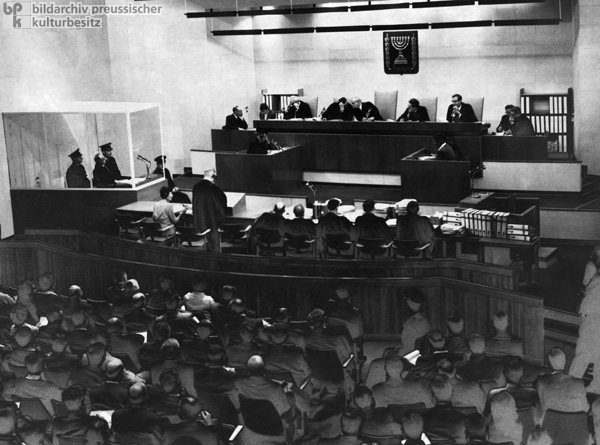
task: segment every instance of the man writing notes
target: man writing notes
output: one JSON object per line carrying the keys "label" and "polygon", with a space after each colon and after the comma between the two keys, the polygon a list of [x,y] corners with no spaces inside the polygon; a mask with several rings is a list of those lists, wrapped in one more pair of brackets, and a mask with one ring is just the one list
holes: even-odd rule
{"label": "man writing notes", "polygon": [[351,101],[355,118],[359,121],[372,121],[376,120],[380,121],[384,120],[381,115],[377,107],[373,103],[369,102],[364,102],[358,97],[353,97]]}
{"label": "man writing notes", "polygon": [[226,123],[224,129],[232,130],[243,129],[247,129],[248,125],[243,116],[243,110],[239,106],[235,106],[232,110],[234,112],[226,117]]}
{"label": "man writing notes", "polygon": [[501,120],[496,130],[497,133],[502,133],[508,131],[508,130],[510,126],[510,116],[513,105],[509,104],[505,106],[505,113],[501,118]]}
{"label": "man writing notes", "polygon": [[211,232],[208,235],[207,251],[217,251],[219,241],[218,230],[219,224],[225,220],[227,207],[227,197],[220,187],[215,184],[216,176],[216,172],[212,167],[204,171],[204,178],[193,186],[193,206],[194,226],[203,231],[210,228]]}
{"label": "man writing notes", "polygon": [[301,119],[312,118],[312,112],[308,104],[300,100],[298,96],[290,96],[290,104],[285,114],[284,115],[284,119],[288,120],[291,119]]}
{"label": "man writing notes", "polygon": [[79,148],[68,156],[72,159],[72,163],[67,170],[66,175],[67,188],[90,188],[90,181],[87,175],[85,168],[82,164],[83,160],[82,155]]}
{"label": "man writing notes", "polygon": [[346,97],[341,97],[337,102],[333,102],[323,113],[322,116],[323,120],[334,120],[353,121],[354,119],[353,107],[348,103]]}
{"label": "man writing notes", "polygon": [[509,119],[511,123],[508,130],[504,135],[521,136],[535,136],[535,131],[531,122],[529,118],[522,114],[520,107],[512,107],[510,111]]}
{"label": "man writing notes", "polygon": [[430,120],[429,118],[427,109],[423,106],[420,106],[420,103],[417,99],[413,98],[409,100],[408,106],[404,113],[396,120],[402,122],[426,122]]}
{"label": "man writing notes", "polygon": [[446,118],[448,122],[457,123],[463,123],[476,122],[477,120],[473,109],[471,105],[466,103],[462,103],[462,96],[459,94],[454,94],[452,97],[452,104],[448,108],[447,114]]}
{"label": "man writing notes", "polygon": [[268,133],[264,132],[256,132],[252,141],[251,142],[247,151],[247,154],[268,154],[270,150],[276,149],[272,146],[270,139],[269,141]]}

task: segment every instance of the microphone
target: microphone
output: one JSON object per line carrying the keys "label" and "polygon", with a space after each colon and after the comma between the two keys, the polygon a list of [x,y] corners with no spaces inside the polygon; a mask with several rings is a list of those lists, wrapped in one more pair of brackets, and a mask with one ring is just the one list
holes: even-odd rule
{"label": "microphone", "polygon": [[317,191],[312,184],[309,183],[311,182],[306,182],[305,184],[313,193],[315,202],[317,199]]}
{"label": "microphone", "polygon": [[140,155],[137,155],[137,159],[144,162],[151,164],[151,161],[150,161],[144,157]]}
{"label": "microphone", "polygon": [[283,146],[282,148],[274,139],[270,139],[271,144],[278,150],[283,150]]}
{"label": "microphone", "polygon": [[323,114],[325,113],[326,109],[326,107],[323,107],[322,111],[320,112],[319,117],[321,119],[323,119]]}

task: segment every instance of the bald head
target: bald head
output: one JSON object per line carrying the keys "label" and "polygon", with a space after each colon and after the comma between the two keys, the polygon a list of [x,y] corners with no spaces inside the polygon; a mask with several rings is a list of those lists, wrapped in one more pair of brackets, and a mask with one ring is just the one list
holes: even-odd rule
{"label": "bald head", "polygon": [[265,371],[265,365],[263,360],[261,356],[257,355],[252,355],[248,360],[247,365],[247,369],[250,375],[257,376],[264,375]]}
{"label": "bald head", "polygon": [[285,211],[285,205],[282,201],[276,203],[273,209],[273,212],[277,214],[283,214]]}

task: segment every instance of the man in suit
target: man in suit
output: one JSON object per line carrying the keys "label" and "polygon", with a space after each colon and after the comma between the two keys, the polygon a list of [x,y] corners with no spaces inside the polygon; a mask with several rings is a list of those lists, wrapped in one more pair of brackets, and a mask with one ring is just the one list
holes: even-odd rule
{"label": "man in suit", "polygon": [[436,133],[433,138],[437,149],[436,156],[436,160],[451,160],[449,161],[459,160],[453,148],[450,144],[445,134],[441,133]]}
{"label": "man in suit", "polygon": [[243,116],[243,110],[238,106],[234,106],[232,110],[233,112],[232,114],[227,116],[225,126],[222,128],[229,130],[246,129],[248,128],[248,124],[245,120]]}
{"label": "man in suit", "polygon": [[211,414],[206,411],[202,412],[202,406],[198,399],[191,397],[183,397],[179,403],[178,412],[181,422],[166,427],[164,437],[166,443],[172,444],[178,439],[184,437],[197,439],[201,443],[221,445],[226,443],[221,436],[214,424],[218,424],[217,420],[212,418]]}
{"label": "man in suit", "polygon": [[87,175],[86,169],[82,164],[83,158],[79,148],[73,152],[68,156],[72,159],[72,163],[67,170],[66,175],[67,188],[90,188],[90,181]]}
{"label": "man in suit", "polygon": [[535,136],[535,131],[533,125],[531,121],[527,116],[523,115],[520,107],[512,107],[509,114],[510,125],[508,130],[504,135],[521,136]]}
{"label": "man in suit", "polygon": [[247,151],[247,154],[268,154],[270,150],[274,150],[275,148],[271,143],[268,136],[268,133],[264,131],[255,132],[252,140]]}
{"label": "man in suit", "polygon": [[94,187],[99,188],[108,188],[115,187],[116,183],[113,177],[111,172],[107,166],[106,162],[106,158],[100,154],[96,154],[94,158],[95,164],[93,171],[93,181]]}
{"label": "man in suit", "polygon": [[523,348],[522,341],[519,337],[511,335],[508,330],[509,322],[508,315],[503,311],[498,311],[493,317],[493,325],[496,333],[487,341],[486,353],[491,356],[501,356],[514,355],[519,357],[523,357]]}
{"label": "man in suit", "polygon": [[338,211],[341,201],[337,198],[332,198],[327,203],[328,212],[320,217],[317,228],[317,249],[322,252],[324,252],[325,244],[325,239],[327,235],[340,235],[345,234],[350,235],[352,234],[353,226],[349,220]]}
{"label": "man in suit", "polygon": [[374,121],[376,120],[380,121],[384,120],[379,111],[377,107],[371,102],[363,102],[359,97],[355,97],[351,99],[354,115],[357,121]]}
{"label": "man in suit", "polygon": [[118,359],[111,359],[106,365],[106,382],[102,385],[91,389],[89,393],[90,401],[92,410],[114,410],[124,408],[128,402],[128,389],[130,385],[124,381],[125,369],[123,363]]}
{"label": "man in suit", "polygon": [[106,347],[103,343],[97,342],[88,347],[87,351],[84,357],[87,359],[88,364],[74,369],[69,376],[69,385],[82,385],[88,388],[94,388],[103,385],[106,381],[106,374],[104,370],[101,366],[105,359],[106,355]]}
{"label": "man in suit", "polygon": [[452,97],[452,104],[448,108],[446,118],[447,122],[459,123],[463,123],[476,122],[477,118],[471,105],[466,103],[462,103],[462,96],[459,94],[454,94]]}
{"label": "man in suit", "polygon": [[425,432],[432,442],[447,439],[452,439],[458,444],[466,444],[465,429],[466,417],[454,409],[451,404],[453,388],[447,376],[443,375],[437,375],[432,381],[431,385],[433,396],[436,402],[436,406],[423,415],[425,423]]}
{"label": "man in suit", "polygon": [[430,120],[428,114],[426,107],[420,105],[420,103],[417,99],[413,98],[409,100],[407,109],[404,112],[397,120],[401,122],[425,122]]}
{"label": "man in suit", "polygon": [[203,179],[194,185],[193,190],[193,204],[194,226],[203,231],[210,228],[211,232],[208,235],[207,251],[215,251],[219,250],[219,239],[218,230],[219,224],[226,219],[227,207],[227,197],[221,188],[215,184],[217,176],[216,172],[213,167],[205,170]]}
{"label": "man in suit", "polygon": [[323,438],[318,440],[318,445],[360,445],[365,442],[359,437],[362,423],[362,415],[360,410],[353,407],[349,407],[342,413],[341,420],[341,434],[334,438]]}
{"label": "man in suit", "polygon": [[269,108],[269,107],[266,103],[262,103],[259,107],[259,120],[277,119],[277,113]]}
{"label": "man in suit", "polygon": [[301,119],[312,118],[312,112],[308,104],[300,100],[298,96],[290,96],[290,104],[287,110],[284,115],[284,119],[288,120],[291,119]]}
{"label": "man in suit", "polygon": [[166,369],[172,368],[177,370],[182,384],[187,391],[187,393],[193,396],[197,396],[194,384],[194,370],[192,365],[186,364],[179,361],[181,359],[180,346],[179,342],[173,338],[169,338],[161,345],[161,350],[163,354],[163,360],[159,363],[151,367],[151,374],[152,382],[159,382],[160,374]]}
{"label": "man in suit", "polygon": [[551,375],[547,375],[541,376],[536,380],[535,385],[540,398],[542,410],[552,409],[567,412],[589,411],[589,405],[586,396],[586,390],[581,379],[569,375],[565,372],[566,366],[566,356],[563,350],[555,347],[551,349],[548,355],[548,360],[553,371]]}
{"label": "man in suit", "polygon": [[333,102],[322,114],[323,120],[335,120],[352,121],[355,119],[352,105],[349,103],[345,97],[341,97],[337,102]]}
{"label": "man in suit", "polygon": [[284,226],[284,233],[294,237],[299,236],[305,236],[309,239],[315,239],[317,227],[312,220],[304,218],[305,210],[304,206],[302,204],[298,204],[292,209],[295,217],[293,220],[286,220]]}
{"label": "man in suit", "polygon": [[403,445],[426,445],[423,440],[424,434],[424,422],[421,413],[414,411],[408,411],[403,414],[401,421],[403,434],[406,439],[403,443]]}
{"label": "man in suit", "polygon": [[471,413],[467,418],[465,424],[466,430],[466,434],[468,441],[468,445],[488,445],[491,443],[487,441],[488,431],[488,422],[485,416],[479,413]]}
{"label": "man in suit", "polygon": [[87,391],[85,387],[81,385],[74,385],[65,389],[62,393],[62,401],[67,411],[66,415],[54,419],[52,423],[52,430],[53,444],[59,445],[59,436],[74,437],[72,436],[85,437],[95,417],[91,417],[86,414],[86,407],[85,400]]}
{"label": "man in suit", "polygon": [[479,413],[483,413],[486,402],[486,394],[478,383],[463,380],[456,376],[456,367],[447,359],[443,359],[437,364],[438,372],[439,373],[447,376],[453,388],[453,395],[451,401],[452,405],[456,407],[476,407]]}
{"label": "man in suit", "polygon": [[468,362],[457,365],[457,374],[465,380],[470,381],[482,382],[482,388],[487,392],[492,389],[504,386],[506,382],[503,372],[503,368],[501,362],[486,356],[485,351],[486,347],[485,340],[479,334],[473,334],[469,340],[469,349],[471,353]]}
{"label": "man in suit", "polygon": [[511,124],[510,119],[510,112],[514,106],[511,104],[509,104],[505,106],[505,113],[501,118],[501,120],[499,124],[496,129],[496,133],[501,133],[505,132],[509,130]]}
{"label": "man in suit", "polygon": [[491,390],[488,395],[486,406],[486,412],[489,412],[492,398],[498,393],[502,391],[507,391],[512,395],[515,400],[517,409],[529,408],[532,407],[538,410],[539,406],[539,398],[535,389],[522,386],[520,382],[523,376],[524,365],[523,358],[511,356],[504,359],[503,368],[503,373],[507,382],[505,386]]}
{"label": "man in suit", "polygon": [[373,214],[375,206],[375,202],[369,199],[363,202],[363,208],[364,214],[356,218],[355,223],[356,238],[383,238],[385,243],[389,243],[392,239],[392,236],[384,218],[379,217]]}
{"label": "man in suit", "polygon": [[278,371],[289,371],[294,379],[295,383],[299,385],[312,373],[301,349],[291,344],[286,343],[288,329],[285,323],[279,322],[273,325],[269,330],[269,336],[272,344],[264,356],[265,364],[267,370]]}
{"label": "man in suit", "polygon": [[393,354],[385,363],[385,369],[388,376],[388,380],[384,382],[376,384],[373,388],[373,395],[376,402],[377,406],[387,406],[391,404],[405,405],[423,402],[426,408],[433,408],[434,402],[431,393],[424,380],[411,380],[403,378],[404,370],[404,363],[401,357],[397,354]]}

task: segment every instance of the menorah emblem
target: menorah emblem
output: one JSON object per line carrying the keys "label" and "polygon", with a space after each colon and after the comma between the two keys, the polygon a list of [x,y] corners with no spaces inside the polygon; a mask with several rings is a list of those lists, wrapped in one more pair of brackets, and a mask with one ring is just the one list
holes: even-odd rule
{"label": "menorah emblem", "polygon": [[394,66],[399,65],[407,65],[408,63],[402,52],[409,46],[411,37],[409,36],[391,36],[391,41],[392,45],[395,49],[399,51],[399,54],[393,62]]}

